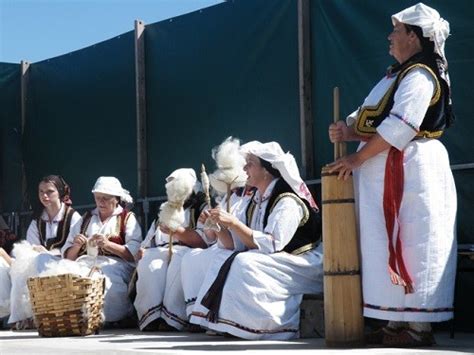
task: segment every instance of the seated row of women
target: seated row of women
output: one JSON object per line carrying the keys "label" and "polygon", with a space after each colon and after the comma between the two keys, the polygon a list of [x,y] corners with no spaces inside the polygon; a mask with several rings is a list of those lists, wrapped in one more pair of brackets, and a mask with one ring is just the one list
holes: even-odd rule
{"label": "seated row of women", "polygon": [[277,142],[263,143],[255,141],[240,146],[238,140],[228,139],[223,144],[235,144],[242,159],[235,162],[246,179],[244,186],[233,186],[218,206],[209,206],[208,196],[201,191],[194,169],[177,169],[166,180],[192,179],[196,186],[184,204],[185,220],[181,226],[172,229],[164,223],[153,222],[143,241],[140,226],[134,214],[124,207],[133,201],[130,195],[115,177],[99,177],[92,190],[97,207],[81,216],[70,206],[70,190],[63,178],[53,175],[45,178],[39,183],[38,194],[43,210],[35,215],[28,229],[26,239],[33,247],[25,246],[24,242],[16,244],[13,251],[14,259],[4,252],[0,276],[2,286],[11,282],[8,301],[0,299],[0,317],[9,314],[9,323],[22,327],[33,317],[26,287],[26,277],[37,276],[52,262],[56,262],[61,257],[92,267],[99,266],[106,279],[104,313],[106,322],[117,322],[137,315],[139,329],[144,330],[167,329],[186,330],[207,329],[247,339],[291,339],[299,336],[299,307],[304,293],[322,293],[322,255],[320,241],[320,221],[318,209],[307,187],[301,178],[294,157],[289,153],[284,153]]}

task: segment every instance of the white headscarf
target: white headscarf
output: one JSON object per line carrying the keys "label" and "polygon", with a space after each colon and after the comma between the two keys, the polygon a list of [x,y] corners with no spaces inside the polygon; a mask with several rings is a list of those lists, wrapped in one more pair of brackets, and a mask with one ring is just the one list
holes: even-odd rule
{"label": "white headscarf", "polygon": [[97,192],[120,197],[121,201],[128,203],[132,203],[133,199],[130,194],[128,190],[123,189],[121,184],[119,180],[114,177],[103,176],[98,178],[92,190],[92,194]]}
{"label": "white headscarf", "polygon": [[410,25],[419,26],[423,32],[423,36],[428,38],[434,42],[435,52],[441,56],[445,62],[447,62],[444,49],[446,40],[450,33],[450,29],[449,22],[440,17],[440,14],[434,9],[421,3],[417,4],[399,12],[393,15],[392,16],[392,22],[395,26],[395,21]]}
{"label": "white headscarf", "polygon": [[285,181],[300,198],[307,200],[311,207],[315,209],[319,209],[313,198],[307,186],[301,178],[294,156],[290,152],[285,153],[277,142],[262,143],[258,141],[252,141],[247,143],[241,147],[241,152],[244,154],[252,154],[270,163],[272,167],[278,170]]}

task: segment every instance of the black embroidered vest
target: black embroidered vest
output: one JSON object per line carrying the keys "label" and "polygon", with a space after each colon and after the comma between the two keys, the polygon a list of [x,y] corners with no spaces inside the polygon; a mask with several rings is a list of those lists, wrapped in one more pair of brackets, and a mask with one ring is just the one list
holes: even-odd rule
{"label": "black embroidered vest", "polygon": [[66,205],[63,219],[58,223],[58,227],[56,237],[46,239],[46,221],[42,220],[41,216],[36,220],[38,228],[39,234],[39,238],[42,246],[44,246],[47,250],[51,250],[55,248],[60,248],[64,245],[66,240],[69,233],[72,218],[75,211],[72,207]]}
{"label": "black embroidered vest", "polygon": [[[268,222],[268,218],[273,209],[280,199],[286,197],[290,197],[294,199],[303,207],[304,215],[297,230],[288,244],[284,247],[283,251],[294,254],[299,254],[315,248],[319,243],[321,239],[322,227],[320,214],[310,207],[309,203],[296,195],[288,184],[281,178],[280,178],[275,185],[265,210],[263,225],[265,229]],[[253,198],[247,207],[246,216],[246,226],[250,225],[256,204]]]}
{"label": "black embroidered vest", "polygon": [[423,138],[439,138],[445,129],[450,126],[454,119],[450,102],[449,88],[445,80],[441,78],[437,65],[434,59],[429,59],[421,54],[417,54],[403,64],[391,67],[387,75],[396,75],[396,79],[376,106],[369,106],[361,108],[357,116],[355,127],[356,133],[363,136],[369,136],[376,133],[376,129],[387,116],[391,113],[396,116],[398,116],[397,112],[391,112],[394,102],[394,97],[400,83],[405,76],[412,70],[418,68],[422,68],[428,71],[433,78],[436,84],[435,89],[426,114],[420,127],[411,127],[415,130],[418,130],[416,137]]}

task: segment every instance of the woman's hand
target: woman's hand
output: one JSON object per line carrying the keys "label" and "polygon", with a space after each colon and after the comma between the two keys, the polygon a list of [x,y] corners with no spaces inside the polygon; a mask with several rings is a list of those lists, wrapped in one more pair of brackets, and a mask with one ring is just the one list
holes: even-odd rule
{"label": "woman's hand", "polygon": [[145,250],[144,248],[140,248],[137,252],[134,257],[135,261],[137,262],[142,259],[144,254]]}
{"label": "woman's hand", "polygon": [[199,222],[203,224],[205,224],[206,221],[210,215],[208,210],[203,210],[200,215],[198,219]]}
{"label": "woman's hand", "polygon": [[79,234],[75,236],[73,240],[73,246],[81,248],[80,247],[87,243],[87,237],[81,234]]}
{"label": "woman's hand", "polygon": [[334,162],[327,165],[330,173],[335,172],[339,172],[338,179],[342,179],[347,180],[353,170],[359,167],[363,162],[363,161],[359,159],[359,153],[355,153],[350,155],[342,157]]}
{"label": "woman's hand", "polygon": [[332,123],[329,127],[329,138],[332,143],[334,143],[348,141],[350,137],[350,133],[349,129],[344,121],[338,121],[334,123]]}
{"label": "woman's hand", "polygon": [[107,246],[111,243],[107,237],[105,235],[101,234],[94,234],[90,240],[90,242],[95,243],[99,248],[103,249],[107,249]]}
{"label": "woman's hand", "polygon": [[161,232],[166,234],[168,235],[175,234],[179,234],[184,232],[185,230],[185,228],[181,226],[180,226],[174,231],[173,231],[168,227],[162,224],[160,224],[159,227]]}
{"label": "woman's hand", "polygon": [[210,210],[209,209],[210,216],[214,221],[227,228],[229,228],[236,224],[238,221],[236,217],[229,213],[219,208],[215,208]]}

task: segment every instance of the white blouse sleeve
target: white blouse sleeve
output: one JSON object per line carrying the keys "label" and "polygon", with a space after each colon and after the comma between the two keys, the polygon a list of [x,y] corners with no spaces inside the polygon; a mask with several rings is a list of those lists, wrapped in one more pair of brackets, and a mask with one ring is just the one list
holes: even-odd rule
{"label": "white blouse sleeve", "polygon": [[394,104],[388,117],[383,120],[381,124],[377,127],[377,131],[382,137],[386,141],[399,150],[403,150],[405,147],[417,134],[425,116],[434,92],[436,83],[432,75],[426,69],[420,68],[416,68],[411,71],[402,79],[394,96]]}
{"label": "white blouse sleeve", "polygon": [[72,224],[73,221],[76,217],[76,212],[73,216],[73,220],[71,221],[71,225],[67,239],[65,243],[61,249],[61,253],[62,257],[65,257],[65,254],[68,249],[73,245],[74,237],[80,233],[80,231],[82,223],[82,217],[77,213],[78,217],[77,221],[73,223]]}
{"label": "white blouse sleeve", "polygon": [[253,230],[253,238],[255,243],[260,251],[267,254],[274,253],[282,250],[290,241],[294,235],[304,215],[303,207],[291,197],[284,197],[277,203],[268,217],[267,224],[263,232]]}
{"label": "white blouse sleeve", "polygon": [[141,228],[134,214],[132,213],[127,220],[125,231],[125,246],[129,251],[132,255],[136,255],[140,247],[142,240],[142,235]]}
{"label": "white blouse sleeve", "polygon": [[27,230],[26,239],[30,244],[35,245],[41,245],[41,242],[39,238],[39,231],[37,225],[37,221],[34,219],[33,219],[30,224]]}

